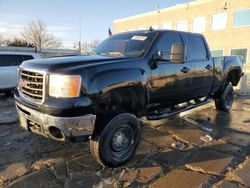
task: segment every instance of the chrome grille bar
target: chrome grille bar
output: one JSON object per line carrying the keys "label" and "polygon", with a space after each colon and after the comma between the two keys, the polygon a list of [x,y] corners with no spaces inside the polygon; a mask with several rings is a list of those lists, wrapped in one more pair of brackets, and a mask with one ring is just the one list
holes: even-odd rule
{"label": "chrome grille bar", "polygon": [[30,70],[23,69],[19,69],[19,82],[18,87],[20,91],[21,94],[26,98],[32,102],[38,103],[42,103],[44,99],[45,87],[45,78],[46,74],[41,72]]}

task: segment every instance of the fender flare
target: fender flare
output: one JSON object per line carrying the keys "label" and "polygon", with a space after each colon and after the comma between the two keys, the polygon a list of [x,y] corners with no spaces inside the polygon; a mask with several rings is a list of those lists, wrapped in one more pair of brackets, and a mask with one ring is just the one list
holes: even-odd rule
{"label": "fender flare", "polygon": [[141,114],[145,111],[145,106],[148,102],[148,92],[146,88],[147,80],[147,76],[143,70],[139,69],[120,69],[118,70],[110,70],[96,74],[90,80],[88,84],[88,91],[91,95],[95,94],[96,98],[95,101],[95,105],[103,103],[108,103],[111,105],[115,100],[116,105],[120,105],[127,110],[136,114]]}

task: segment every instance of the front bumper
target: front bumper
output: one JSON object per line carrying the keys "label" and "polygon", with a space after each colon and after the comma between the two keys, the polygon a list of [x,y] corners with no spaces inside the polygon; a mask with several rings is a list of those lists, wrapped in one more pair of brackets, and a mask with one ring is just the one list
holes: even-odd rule
{"label": "front bumper", "polygon": [[94,128],[96,117],[95,115],[89,114],[83,116],[73,117],[60,117],[52,116],[38,112],[23,105],[16,101],[16,106],[19,117],[21,127],[26,130],[34,133],[39,134],[51,139],[59,141],[71,141],[76,140],[80,138],[92,135]]}

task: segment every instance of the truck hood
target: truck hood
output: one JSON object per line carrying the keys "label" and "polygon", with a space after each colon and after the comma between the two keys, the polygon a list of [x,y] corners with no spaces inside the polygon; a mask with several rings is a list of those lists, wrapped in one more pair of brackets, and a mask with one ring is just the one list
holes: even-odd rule
{"label": "truck hood", "polygon": [[61,57],[53,58],[41,59],[24,61],[20,66],[21,68],[32,69],[39,69],[46,70],[50,72],[57,72],[57,70],[68,69],[72,68],[73,67],[81,67],[94,66],[97,64],[103,64],[113,62],[118,62],[128,60],[128,58],[120,57],[113,57],[105,56],[94,55],[90,56],[81,56]]}

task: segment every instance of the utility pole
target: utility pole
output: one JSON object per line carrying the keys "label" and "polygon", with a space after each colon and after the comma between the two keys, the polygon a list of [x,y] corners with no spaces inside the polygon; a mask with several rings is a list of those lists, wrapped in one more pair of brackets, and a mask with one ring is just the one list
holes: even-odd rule
{"label": "utility pole", "polygon": [[79,24],[80,28],[79,28],[80,30],[79,33],[80,31],[79,36],[79,52],[81,55],[82,47],[82,21],[80,17],[80,26]]}
{"label": "utility pole", "polygon": [[81,55],[81,42],[79,40],[79,44],[77,45],[79,45],[78,50],[79,48],[79,55]]}
{"label": "utility pole", "polygon": [[42,48],[42,44],[41,35],[39,33],[39,42],[38,46],[39,44],[39,50],[41,54]]}

